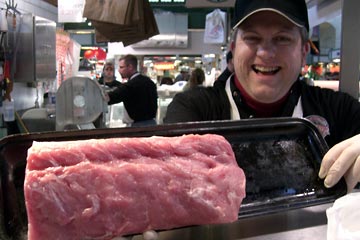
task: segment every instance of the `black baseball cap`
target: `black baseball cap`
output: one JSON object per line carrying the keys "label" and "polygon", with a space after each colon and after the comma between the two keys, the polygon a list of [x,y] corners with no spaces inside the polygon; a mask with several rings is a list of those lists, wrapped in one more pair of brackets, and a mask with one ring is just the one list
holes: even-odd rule
{"label": "black baseball cap", "polygon": [[309,26],[307,6],[305,0],[236,0],[234,10],[234,15],[232,23],[233,29],[237,28],[241,23],[254,13],[262,11],[272,11],[281,15],[286,18],[294,24],[300,27],[305,27],[309,32]]}

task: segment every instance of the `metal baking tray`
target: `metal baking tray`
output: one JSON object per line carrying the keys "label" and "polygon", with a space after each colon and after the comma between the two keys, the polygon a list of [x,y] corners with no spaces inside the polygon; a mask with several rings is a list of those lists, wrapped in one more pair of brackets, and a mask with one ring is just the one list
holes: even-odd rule
{"label": "metal baking tray", "polygon": [[246,196],[239,212],[239,219],[317,205],[331,202],[346,193],[346,184],[343,178],[335,187],[329,189],[325,188],[322,180],[317,177],[322,157],[329,148],[315,126],[305,119],[293,118],[270,118],[268,119],[254,119],[235,121],[198,122],[160,125],[152,127],[124,128],[98,129],[77,131],[49,132],[13,135],[0,139],[0,146],[1,187],[0,196],[0,239],[23,239],[22,236],[26,236],[27,226],[27,219],[23,191],[27,151],[33,141],[53,141],[76,140],[95,138],[162,136],[177,136],[185,134],[204,134],[209,133],[222,135],[230,142],[239,165],[244,170],[246,177]]}

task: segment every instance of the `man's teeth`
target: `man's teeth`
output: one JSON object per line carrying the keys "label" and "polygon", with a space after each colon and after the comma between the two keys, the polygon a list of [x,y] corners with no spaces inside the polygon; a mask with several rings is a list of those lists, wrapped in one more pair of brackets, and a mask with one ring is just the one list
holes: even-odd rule
{"label": "man's teeth", "polygon": [[256,66],[254,67],[256,71],[261,72],[265,72],[263,73],[270,72],[274,72],[278,70],[280,68],[276,67],[268,67]]}

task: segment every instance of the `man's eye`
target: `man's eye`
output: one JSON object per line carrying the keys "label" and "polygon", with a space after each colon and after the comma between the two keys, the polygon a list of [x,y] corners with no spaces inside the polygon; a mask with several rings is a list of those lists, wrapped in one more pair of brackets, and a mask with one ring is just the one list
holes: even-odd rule
{"label": "man's eye", "polygon": [[289,37],[285,36],[281,36],[277,37],[274,39],[277,44],[284,45],[290,44],[292,41],[293,40]]}
{"label": "man's eye", "polygon": [[255,36],[244,36],[243,39],[243,41],[250,43],[256,43],[261,41],[261,39],[259,37]]}

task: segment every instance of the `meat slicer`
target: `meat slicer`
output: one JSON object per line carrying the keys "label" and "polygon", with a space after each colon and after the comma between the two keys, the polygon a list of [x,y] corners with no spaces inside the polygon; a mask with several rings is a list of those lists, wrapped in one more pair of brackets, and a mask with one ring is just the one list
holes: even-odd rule
{"label": "meat slicer", "polygon": [[104,117],[107,110],[107,103],[105,100],[104,93],[100,85],[95,81],[87,77],[75,76],[77,77],[71,77],[65,80],[60,86],[56,94],[56,130],[58,131],[74,129],[91,129],[104,126],[105,117]]}

